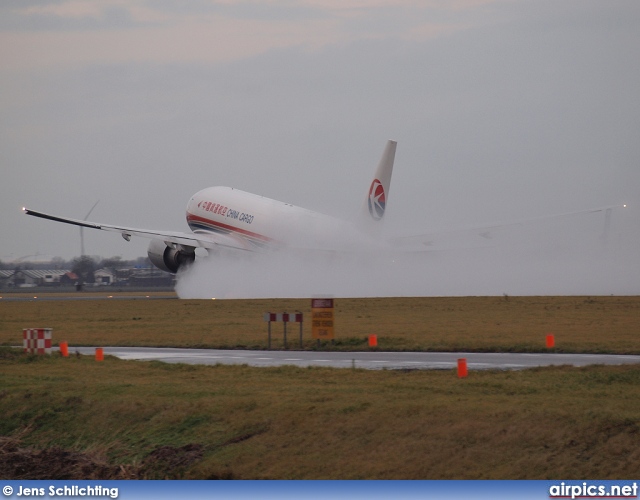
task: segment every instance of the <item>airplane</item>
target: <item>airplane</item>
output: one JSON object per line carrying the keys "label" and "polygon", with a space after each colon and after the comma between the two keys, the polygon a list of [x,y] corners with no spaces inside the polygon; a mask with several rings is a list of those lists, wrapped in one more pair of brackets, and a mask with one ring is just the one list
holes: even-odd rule
{"label": "airplane", "polygon": [[388,198],[397,142],[388,140],[369,186],[358,219],[352,223],[327,215],[230,187],[218,186],[206,188],[193,195],[188,202],[186,210],[186,220],[191,233],[139,229],[63,217],[23,208],[24,214],[86,228],[117,232],[128,242],[134,236],[151,239],[148,249],[149,260],[158,268],[173,274],[195,262],[197,248],[204,248],[210,255],[222,250],[230,250],[246,252],[260,252],[281,248],[321,251],[351,250],[362,247],[363,243],[374,246],[379,243],[375,236],[385,215]]}
{"label": "airplane", "polygon": [[524,228],[530,223],[585,214],[605,213],[605,224],[603,235],[607,233],[613,209],[627,206],[615,205],[475,228],[384,239],[380,237],[382,223],[387,207],[397,142],[389,139],[386,144],[372,179],[369,184],[358,216],[351,222],[230,187],[217,186],[204,189],[191,196],[186,208],[186,220],[191,232],[160,231],[105,224],[57,216],[25,208],[22,209],[27,215],[88,228],[117,232],[128,242],[134,236],[151,239],[148,249],[149,260],[158,268],[174,274],[192,264],[196,258],[196,249],[204,248],[210,256],[225,251],[253,253],[285,248],[290,250],[325,253],[342,252],[361,252],[365,249],[415,253],[434,252],[434,240],[446,241],[459,233],[464,234],[466,239],[471,233],[485,242],[490,241],[506,231],[513,232],[514,228]]}

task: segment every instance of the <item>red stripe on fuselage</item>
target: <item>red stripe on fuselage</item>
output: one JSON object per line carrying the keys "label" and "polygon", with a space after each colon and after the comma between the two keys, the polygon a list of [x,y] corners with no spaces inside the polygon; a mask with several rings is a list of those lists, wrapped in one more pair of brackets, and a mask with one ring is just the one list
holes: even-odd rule
{"label": "red stripe on fuselage", "polygon": [[273,241],[271,238],[246,230],[239,228],[210,219],[202,217],[189,213],[187,213],[187,221],[188,223],[192,221],[196,222],[200,222],[209,225],[214,226],[225,231],[232,233],[240,234],[248,237],[257,239],[263,242],[269,242]]}

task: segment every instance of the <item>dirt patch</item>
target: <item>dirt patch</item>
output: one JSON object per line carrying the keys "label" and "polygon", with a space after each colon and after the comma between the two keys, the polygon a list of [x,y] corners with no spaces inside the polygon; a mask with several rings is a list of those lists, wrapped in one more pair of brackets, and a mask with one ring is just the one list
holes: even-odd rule
{"label": "dirt patch", "polygon": [[18,439],[4,437],[0,439],[0,477],[7,479],[27,479],[31,480],[48,479],[64,480],[83,479],[89,480],[98,479],[136,479],[136,472],[130,468],[111,465],[99,457],[90,454],[66,450],[57,447],[41,450],[21,447]]}
{"label": "dirt patch", "polygon": [[189,444],[182,447],[163,446],[155,449],[138,465],[110,465],[106,459],[95,454],[67,450],[57,447],[40,450],[27,447],[21,447],[19,439],[8,437],[0,437],[0,477],[10,480],[87,480],[173,478],[180,477],[185,468],[202,458],[204,450],[203,446],[198,444]]}

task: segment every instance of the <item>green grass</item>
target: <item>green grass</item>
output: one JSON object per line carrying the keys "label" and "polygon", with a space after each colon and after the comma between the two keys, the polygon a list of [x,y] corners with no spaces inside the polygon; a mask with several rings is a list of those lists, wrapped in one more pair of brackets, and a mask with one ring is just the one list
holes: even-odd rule
{"label": "green grass", "polygon": [[135,477],[272,479],[279,478],[392,479],[410,478],[507,479],[630,478],[640,470],[640,369],[636,366],[571,368],[562,367],[517,371],[472,371],[467,379],[458,379],[454,371],[379,371],[292,367],[202,366],[126,361],[108,357],[100,364],[90,357],[28,356],[3,347],[0,352],[0,435],[20,437],[20,446],[49,450],[59,448],[97,456],[102,463]]}
{"label": "green grass", "polygon": [[[28,478],[58,478],[359,478],[382,479],[419,478],[581,479],[585,477],[620,479],[635,476],[640,468],[640,370],[637,366],[572,368],[565,367],[515,371],[472,371],[467,379],[459,380],[453,371],[375,371],[319,368],[173,365],[156,362],[123,361],[109,357],[99,364],[90,357],[29,356],[4,347],[0,350],[0,477],[15,477],[20,460],[30,457]],[[545,351],[545,334],[554,332],[558,352],[640,353],[640,297],[474,297],[448,298],[336,299],[336,345],[322,344],[322,349],[367,350],[366,336],[377,333],[379,350]],[[262,313],[303,311],[309,319],[309,300],[195,300],[8,302],[0,300],[0,345],[21,345],[23,327],[53,327],[54,344],[66,339],[71,345],[122,345],[243,348],[266,348],[267,338]],[[281,347],[282,324],[273,324],[274,346]],[[315,349],[308,320],[304,330],[306,349]],[[297,346],[297,327],[289,327],[291,346]]]}
{"label": "green grass", "polygon": [[[626,353],[640,354],[640,297],[454,297],[434,298],[336,299],[336,345],[322,347],[343,350],[367,350],[366,339],[370,333],[378,335],[378,350],[537,352],[545,351],[545,336],[550,332],[555,334],[557,352]],[[315,342],[311,339],[310,300],[155,300],[115,301],[106,299],[93,301],[62,301],[0,302],[0,345],[21,345],[23,327],[53,327],[54,344],[66,339],[70,345],[157,346],[264,349],[267,345],[267,327],[262,318],[264,312],[291,312],[299,310],[305,313],[304,336],[306,349],[315,349]],[[282,348],[282,323],[273,323],[273,347]],[[289,324],[289,334],[291,349],[298,345],[298,325]]]}

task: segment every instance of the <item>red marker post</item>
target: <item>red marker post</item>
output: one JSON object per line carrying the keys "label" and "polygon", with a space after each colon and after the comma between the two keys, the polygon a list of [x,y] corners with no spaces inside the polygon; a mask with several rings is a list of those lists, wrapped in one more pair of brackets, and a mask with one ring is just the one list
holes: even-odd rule
{"label": "red marker post", "polygon": [[555,339],[553,334],[551,333],[546,335],[546,347],[549,348],[553,348],[555,345]]}
{"label": "red marker post", "polygon": [[466,378],[468,374],[468,371],[467,362],[466,358],[461,358],[457,360],[457,368],[458,378]]}

